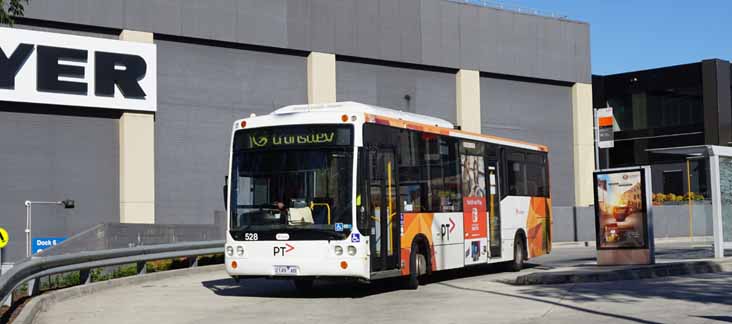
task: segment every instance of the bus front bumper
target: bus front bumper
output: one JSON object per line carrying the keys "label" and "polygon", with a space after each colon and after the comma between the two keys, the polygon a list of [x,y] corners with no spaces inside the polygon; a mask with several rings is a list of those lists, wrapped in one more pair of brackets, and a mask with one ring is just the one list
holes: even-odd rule
{"label": "bus front bumper", "polygon": [[274,277],[349,277],[365,279],[369,279],[369,269],[368,258],[360,257],[350,257],[319,259],[297,259],[293,258],[265,259],[260,259],[256,260],[243,258],[231,257],[227,256],[225,262],[227,272],[232,276],[252,277],[257,276]]}

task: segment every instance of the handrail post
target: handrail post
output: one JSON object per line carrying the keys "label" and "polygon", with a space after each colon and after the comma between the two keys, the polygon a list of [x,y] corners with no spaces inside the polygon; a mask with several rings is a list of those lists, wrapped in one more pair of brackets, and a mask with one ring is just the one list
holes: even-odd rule
{"label": "handrail post", "polygon": [[188,262],[189,268],[197,267],[198,265],[198,256],[194,256],[196,255],[188,257]]}
{"label": "handrail post", "polygon": [[0,304],[0,306],[3,306],[12,307],[13,295],[13,293],[9,294]]}
{"label": "handrail post", "polygon": [[79,271],[80,279],[80,283],[81,285],[85,285],[91,283],[91,269],[84,269]]}
{"label": "handrail post", "polygon": [[28,295],[29,297],[38,295],[40,292],[40,278],[36,277],[28,281]]}
{"label": "handrail post", "polygon": [[138,275],[142,275],[146,274],[147,270],[147,262],[143,261],[139,262],[137,262],[137,273]]}

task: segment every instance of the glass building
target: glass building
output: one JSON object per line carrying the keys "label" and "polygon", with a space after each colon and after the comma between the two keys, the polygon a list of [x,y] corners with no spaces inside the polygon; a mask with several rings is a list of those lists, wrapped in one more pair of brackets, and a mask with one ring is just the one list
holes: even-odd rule
{"label": "glass building", "polygon": [[639,165],[652,165],[653,194],[684,196],[691,191],[697,199],[708,198],[707,167],[703,160],[695,160],[673,155],[653,153],[653,149],[699,145],[729,145],[731,141],[732,110],[730,94],[730,62],[718,59],[711,59],[696,63],[602,76],[593,76],[593,108],[612,107],[614,116],[614,148],[600,149],[599,168],[609,168]]}

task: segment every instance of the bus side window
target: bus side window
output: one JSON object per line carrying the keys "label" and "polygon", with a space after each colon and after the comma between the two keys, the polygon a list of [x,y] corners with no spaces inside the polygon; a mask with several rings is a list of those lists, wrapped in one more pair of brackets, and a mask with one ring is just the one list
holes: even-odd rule
{"label": "bus side window", "polygon": [[507,159],[508,166],[506,171],[508,175],[508,194],[518,196],[527,196],[528,194],[526,176],[526,168],[525,155],[522,153],[509,153]]}
{"label": "bus side window", "polygon": [[528,195],[531,196],[548,197],[548,184],[546,156],[546,153],[532,153],[527,155],[526,172],[526,176]]}

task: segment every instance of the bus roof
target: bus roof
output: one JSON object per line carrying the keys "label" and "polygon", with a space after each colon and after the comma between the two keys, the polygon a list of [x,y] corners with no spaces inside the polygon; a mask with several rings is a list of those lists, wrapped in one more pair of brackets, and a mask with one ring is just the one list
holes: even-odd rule
{"label": "bus roof", "polygon": [[345,102],[340,102],[321,104],[289,105],[271,112],[272,115],[285,115],[312,112],[325,112],[356,113],[365,115],[367,122],[387,125],[395,127],[412,129],[476,140],[481,140],[547,152],[549,148],[544,145],[532,143],[501,137],[459,130],[455,129],[454,124],[446,120],[434,117],[376,106],[347,101]]}
{"label": "bus roof", "polygon": [[340,102],[324,104],[290,105],[276,110],[271,114],[279,115],[308,112],[331,112],[358,113],[381,116],[424,124],[453,129],[454,125],[450,122],[443,119],[397,110],[354,102],[346,101],[348,102]]}

